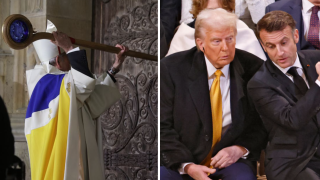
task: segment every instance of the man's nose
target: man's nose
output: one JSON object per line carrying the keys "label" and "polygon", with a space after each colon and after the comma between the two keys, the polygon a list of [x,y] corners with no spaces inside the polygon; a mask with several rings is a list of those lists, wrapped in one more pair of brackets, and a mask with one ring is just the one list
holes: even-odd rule
{"label": "man's nose", "polygon": [[227,43],[224,39],[221,43],[222,43],[221,46],[222,44],[222,49],[223,51],[227,51],[228,49]]}
{"label": "man's nose", "polygon": [[278,45],[277,48],[277,54],[278,56],[282,56],[284,53],[284,51],[282,47]]}

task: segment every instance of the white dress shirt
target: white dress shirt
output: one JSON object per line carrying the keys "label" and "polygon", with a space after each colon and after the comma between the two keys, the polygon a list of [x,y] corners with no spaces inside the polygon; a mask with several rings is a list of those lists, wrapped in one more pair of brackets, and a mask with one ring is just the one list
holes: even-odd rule
{"label": "white dress shirt", "polygon": [[[297,55],[296,59],[293,65],[289,67],[285,68],[283,68],[279,66],[275,63],[273,62],[274,65],[282,72],[293,82],[294,82],[293,77],[292,75],[288,73],[288,70],[292,67],[297,67],[297,73],[302,77],[306,84],[309,90],[310,87],[306,78],[306,75],[305,75],[301,64],[298,55]],[[317,80],[314,82],[320,86],[320,81],[318,80]]]}
{"label": "white dress shirt", "polygon": [[[220,77],[220,87],[222,98],[222,134],[224,134],[232,122],[231,112],[230,99],[230,77],[229,68],[230,64],[224,66],[221,70],[222,74]],[[207,69],[208,79],[209,91],[210,91],[212,83],[216,77],[214,74],[217,70],[205,56],[205,60]],[[179,169],[178,170],[180,174],[187,174],[184,170],[185,166],[189,164],[191,164],[191,162],[187,162],[189,163],[182,163]],[[249,153],[249,151],[245,148],[247,152],[242,158],[246,159]]]}
{"label": "white dress shirt", "polygon": [[[304,36],[306,40],[308,40],[307,37],[308,37],[308,33],[310,26],[310,20],[312,12],[312,7],[314,6],[310,1],[306,0],[302,0],[302,13],[304,25]],[[318,14],[319,20],[320,18],[320,12],[319,10]],[[320,32],[319,33],[320,35]]]}

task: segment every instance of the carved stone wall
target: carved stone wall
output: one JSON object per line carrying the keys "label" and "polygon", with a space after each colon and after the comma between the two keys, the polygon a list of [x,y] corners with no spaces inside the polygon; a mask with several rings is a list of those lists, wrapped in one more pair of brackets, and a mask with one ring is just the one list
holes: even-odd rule
{"label": "carved stone wall", "polygon": [[[101,116],[103,136],[105,171],[107,180],[140,179],[157,179],[157,163],[158,137],[157,132],[158,122],[158,63],[137,58],[127,57],[120,71],[116,76],[117,83],[122,96],[121,100],[116,103]],[[110,1],[94,0],[94,41],[110,45],[123,44],[127,46],[131,50],[157,55],[158,33],[158,4],[156,0],[128,0]],[[94,50],[93,55],[92,68],[95,74],[99,74],[109,69],[112,65],[116,55]]]}

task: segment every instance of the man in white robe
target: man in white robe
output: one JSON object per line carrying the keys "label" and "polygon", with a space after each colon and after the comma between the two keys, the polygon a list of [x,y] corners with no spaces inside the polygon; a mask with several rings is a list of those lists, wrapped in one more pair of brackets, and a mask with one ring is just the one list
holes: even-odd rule
{"label": "man in white robe", "polygon": [[[100,123],[96,118],[115,102],[120,99],[120,93],[116,86],[114,76],[126,57],[122,55],[127,49],[123,46],[117,45],[121,50],[117,56],[112,68],[98,78],[92,75],[89,70],[85,51],[78,48],[73,48],[69,38],[63,33],[53,32],[56,41],[41,40],[34,43],[35,48],[41,61],[41,65],[36,65],[34,69],[27,71],[27,81],[30,100],[26,116],[25,127],[25,132],[28,144],[31,167],[31,175],[33,180],[41,180],[45,179],[56,180],[74,180],[78,179],[91,180],[100,180],[105,179],[104,172]],[[67,53],[58,55],[60,50],[56,47],[59,46]],[[48,22],[48,29],[55,30],[55,26]]]}

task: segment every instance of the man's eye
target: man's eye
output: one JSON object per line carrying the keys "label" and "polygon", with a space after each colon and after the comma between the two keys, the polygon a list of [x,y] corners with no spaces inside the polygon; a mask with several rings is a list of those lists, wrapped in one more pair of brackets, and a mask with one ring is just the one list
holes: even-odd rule
{"label": "man's eye", "polygon": [[211,42],[215,45],[218,45],[220,42],[220,40],[214,40]]}
{"label": "man's eye", "polygon": [[267,45],[267,47],[272,49],[273,48],[275,47],[272,45]]}

